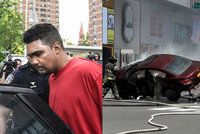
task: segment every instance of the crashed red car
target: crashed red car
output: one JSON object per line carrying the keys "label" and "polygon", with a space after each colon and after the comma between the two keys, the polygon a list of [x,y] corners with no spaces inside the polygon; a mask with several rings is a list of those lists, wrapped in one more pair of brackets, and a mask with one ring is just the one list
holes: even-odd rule
{"label": "crashed red car", "polygon": [[153,97],[155,94],[155,89],[156,85],[160,85],[160,95],[165,96],[171,101],[175,101],[179,99],[182,91],[190,91],[198,86],[200,82],[200,61],[196,61],[183,57],[175,55],[167,54],[154,54],[145,59],[145,60],[130,64],[116,71],[116,82],[119,92],[120,97],[124,99],[130,98],[131,96],[135,98],[140,95]]}

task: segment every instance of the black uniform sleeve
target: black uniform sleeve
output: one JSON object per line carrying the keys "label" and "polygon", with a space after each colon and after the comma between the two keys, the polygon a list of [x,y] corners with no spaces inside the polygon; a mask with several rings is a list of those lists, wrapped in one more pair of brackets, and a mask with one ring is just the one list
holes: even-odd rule
{"label": "black uniform sleeve", "polygon": [[3,82],[6,84],[18,83],[17,82],[17,78],[16,73],[19,71],[15,70],[17,71],[14,71],[6,77],[5,81]]}
{"label": "black uniform sleeve", "polygon": [[25,85],[26,81],[25,83],[25,78],[23,78],[22,73],[21,74],[20,70],[15,70],[15,71],[8,75],[8,76],[5,81],[6,85],[7,84],[23,87],[28,87]]}
{"label": "black uniform sleeve", "polygon": [[10,84],[19,85],[23,84],[21,82],[21,78],[20,74],[16,72],[17,73],[13,73],[10,75],[13,75],[13,79]]}

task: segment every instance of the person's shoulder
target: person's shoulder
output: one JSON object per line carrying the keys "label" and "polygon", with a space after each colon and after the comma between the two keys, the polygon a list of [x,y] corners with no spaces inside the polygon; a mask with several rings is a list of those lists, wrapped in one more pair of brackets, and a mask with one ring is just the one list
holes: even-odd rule
{"label": "person's shoulder", "polygon": [[78,66],[75,67],[77,67],[77,71],[80,73],[85,74],[101,74],[102,72],[102,65],[97,63],[94,61],[82,58],[78,59],[79,61]]}
{"label": "person's shoulder", "polygon": [[25,65],[21,65],[19,68],[19,70],[24,70],[29,68],[29,65],[27,64],[23,64]]}
{"label": "person's shoulder", "polygon": [[27,72],[27,76],[28,75],[27,71],[28,72],[32,71],[29,69],[31,69],[28,64],[25,64],[21,66],[12,73],[14,76],[23,75],[21,74],[26,74]]}
{"label": "person's shoulder", "polygon": [[82,67],[88,67],[86,68],[90,67],[94,67],[92,66],[97,67],[102,67],[102,65],[94,61],[84,58],[76,58],[75,61],[76,59],[76,64],[81,66]]}
{"label": "person's shoulder", "polygon": [[9,84],[12,83],[12,82],[20,79],[22,74],[21,73],[20,69],[19,68],[13,71],[13,72],[8,75],[4,82],[5,84]]}
{"label": "person's shoulder", "polygon": [[106,65],[106,67],[111,68],[109,67],[114,67],[114,65],[113,64],[108,62]]}

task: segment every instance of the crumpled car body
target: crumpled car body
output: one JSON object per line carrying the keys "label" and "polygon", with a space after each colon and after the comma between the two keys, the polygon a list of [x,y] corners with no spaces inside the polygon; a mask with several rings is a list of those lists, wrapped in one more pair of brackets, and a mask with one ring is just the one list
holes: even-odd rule
{"label": "crumpled car body", "polygon": [[196,61],[183,57],[177,55],[167,54],[154,54],[141,61],[130,64],[116,71],[116,82],[119,92],[120,98],[127,99],[131,97],[137,98],[140,95],[153,97],[159,88],[160,95],[165,96],[171,101],[175,101],[179,99],[182,91],[190,91],[198,86],[200,82],[200,61]]}

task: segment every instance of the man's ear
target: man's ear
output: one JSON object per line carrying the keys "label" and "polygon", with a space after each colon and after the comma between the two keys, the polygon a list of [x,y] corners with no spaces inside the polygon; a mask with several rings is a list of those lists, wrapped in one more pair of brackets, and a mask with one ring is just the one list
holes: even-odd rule
{"label": "man's ear", "polygon": [[59,43],[57,42],[56,42],[52,45],[52,49],[55,54],[57,54],[61,52],[62,50],[62,49]]}

